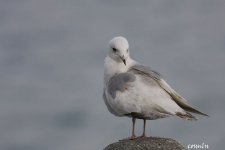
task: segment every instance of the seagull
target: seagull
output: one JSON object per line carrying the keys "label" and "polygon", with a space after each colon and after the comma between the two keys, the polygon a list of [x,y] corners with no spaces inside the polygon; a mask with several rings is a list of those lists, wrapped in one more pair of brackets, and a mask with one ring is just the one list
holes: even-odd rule
{"label": "seagull", "polygon": [[143,65],[139,63],[130,57],[129,44],[126,38],[119,36],[110,40],[108,53],[104,61],[104,75],[103,98],[105,103],[109,111],[116,116],[121,117],[125,116],[132,118],[132,135],[127,139],[131,140],[137,138],[134,131],[135,129],[135,123],[136,119],[143,119],[143,134],[139,137],[146,137],[145,130],[146,124],[146,120],[152,120],[174,116],[187,120],[198,120],[195,116],[190,113],[193,113],[208,116],[208,115],[204,113],[189,105],[186,100],[173,89],[162,77],[159,73],[153,70],[149,67]]}

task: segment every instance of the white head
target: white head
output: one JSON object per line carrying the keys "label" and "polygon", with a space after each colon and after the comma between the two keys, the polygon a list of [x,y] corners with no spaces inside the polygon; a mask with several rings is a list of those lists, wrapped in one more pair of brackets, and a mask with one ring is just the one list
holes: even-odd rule
{"label": "white head", "polygon": [[115,61],[119,63],[124,63],[125,66],[127,61],[127,60],[129,57],[129,44],[126,38],[122,37],[123,36],[119,36],[114,38],[109,42],[109,49],[108,56]]}

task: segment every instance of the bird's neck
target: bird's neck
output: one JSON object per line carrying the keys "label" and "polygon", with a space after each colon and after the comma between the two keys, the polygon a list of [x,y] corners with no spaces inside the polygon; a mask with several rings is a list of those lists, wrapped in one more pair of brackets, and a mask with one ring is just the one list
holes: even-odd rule
{"label": "bird's neck", "polygon": [[134,60],[133,60],[130,58],[129,57],[126,61],[126,66],[123,62],[119,63],[114,60],[111,58],[107,56],[105,59],[104,66],[104,82],[107,83],[111,77],[115,75],[116,74],[126,72],[134,62]]}

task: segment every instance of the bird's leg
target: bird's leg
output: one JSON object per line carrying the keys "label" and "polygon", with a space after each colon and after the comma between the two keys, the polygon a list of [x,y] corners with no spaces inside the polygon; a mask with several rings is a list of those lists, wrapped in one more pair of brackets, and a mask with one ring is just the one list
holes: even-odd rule
{"label": "bird's leg", "polygon": [[132,117],[132,134],[130,138],[131,140],[136,138],[135,133],[135,124],[136,118],[134,117]]}
{"label": "bird's leg", "polygon": [[142,138],[146,137],[145,131],[146,123],[146,119],[143,119],[143,134],[141,135],[141,139]]}
{"label": "bird's leg", "polygon": [[121,140],[121,141],[126,140],[135,140],[133,139],[137,138],[134,132],[135,132],[135,124],[136,118],[134,117],[132,117],[132,133],[131,137],[126,138]]}

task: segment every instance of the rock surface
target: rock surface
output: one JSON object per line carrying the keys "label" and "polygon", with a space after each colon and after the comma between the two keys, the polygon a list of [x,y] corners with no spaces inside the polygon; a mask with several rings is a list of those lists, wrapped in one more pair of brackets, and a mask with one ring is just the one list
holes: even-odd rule
{"label": "rock surface", "polygon": [[132,140],[122,140],[111,144],[107,146],[104,150],[185,150],[185,148],[179,143],[175,140],[168,138],[150,137],[146,137],[148,138],[139,138]]}

